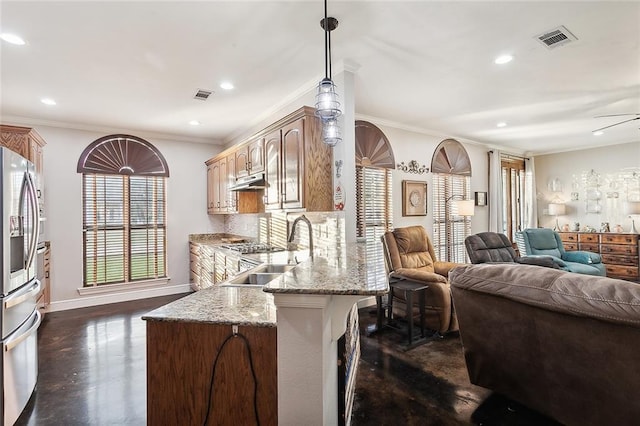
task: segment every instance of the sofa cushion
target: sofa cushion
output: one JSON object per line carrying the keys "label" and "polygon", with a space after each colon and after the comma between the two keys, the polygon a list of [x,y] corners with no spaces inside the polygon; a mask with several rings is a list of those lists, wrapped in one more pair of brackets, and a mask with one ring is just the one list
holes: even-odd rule
{"label": "sofa cushion", "polygon": [[598,276],[577,274],[555,269],[516,264],[480,264],[461,266],[453,269],[449,275],[451,286],[466,290],[479,292],[505,298],[541,308],[572,315],[599,319],[606,322],[640,325],[640,285],[631,282]]}

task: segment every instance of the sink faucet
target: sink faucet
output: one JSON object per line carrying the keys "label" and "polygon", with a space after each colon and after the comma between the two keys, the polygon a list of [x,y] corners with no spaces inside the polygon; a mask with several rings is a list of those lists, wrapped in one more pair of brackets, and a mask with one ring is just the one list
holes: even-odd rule
{"label": "sink faucet", "polygon": [[292,224],[290,233],[288,239],[289,243],[293,242],[295,235],[296,228],[297,224],[301,221],[305,222],[308,228],[309,242],[309,257],[313,260],[313,237],[312,226],[310,221],[305,215],[301,215],[294,220]]}

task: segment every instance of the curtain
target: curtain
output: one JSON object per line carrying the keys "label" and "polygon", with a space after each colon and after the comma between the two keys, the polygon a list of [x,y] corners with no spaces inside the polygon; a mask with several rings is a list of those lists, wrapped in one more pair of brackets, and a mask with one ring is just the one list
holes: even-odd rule
{"label": "curtain", "polygon": [[525,159],[525,219],[524,228],[535,228],[538,226],[537,213],[536,188],[535,181],[535,172],[534,159],[531,157]]}
{"label": "curtain", "polygon": [[488,152],[489,158],[489,192],[488,196],[489,218],[489,231],[494,232],[502,233],[505,231],[503,214],[503,189],[502,178],[501,153],[496,150]]}

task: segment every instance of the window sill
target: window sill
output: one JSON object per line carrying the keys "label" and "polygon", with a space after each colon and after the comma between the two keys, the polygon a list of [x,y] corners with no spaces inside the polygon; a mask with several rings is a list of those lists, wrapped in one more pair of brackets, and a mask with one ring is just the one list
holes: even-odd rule
{"label": "window sill", "polygon": [[94,295],[116,293],[120,293],[148,288],[154,288],[163,286],[168,284],[170,280],[170,277],[169,277],[150,280],[140,281],[129,283],[123,283],[100,285],[102,286],[76,288],[78,292],[81,296],[88,295]]}

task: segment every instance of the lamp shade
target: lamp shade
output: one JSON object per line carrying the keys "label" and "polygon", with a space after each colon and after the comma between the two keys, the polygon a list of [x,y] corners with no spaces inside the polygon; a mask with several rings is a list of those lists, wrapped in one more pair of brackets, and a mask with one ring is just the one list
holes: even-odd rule
{"label": "lamp shade", "polygon": [[566,206],[563,204],[555,203],[551,203],[548,205],[548,209],[549,215],[556,216],[560,215],[564,215],[566,212]]}
{"label": "lamp shade", "polygon": [[625,214],[630,215],[640,215],[640,201],[629,201],[625,202],[624,207]]}
{"label": "lamp shade", "polygon": [[474,200],[455,200],[451,202],[454,214],[461,216],[474,216]]}

